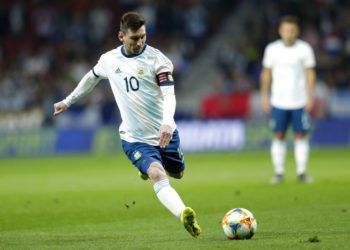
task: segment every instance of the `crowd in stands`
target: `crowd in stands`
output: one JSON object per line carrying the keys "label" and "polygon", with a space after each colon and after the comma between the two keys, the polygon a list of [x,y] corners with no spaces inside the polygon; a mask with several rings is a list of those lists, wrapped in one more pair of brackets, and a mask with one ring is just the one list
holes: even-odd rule
{"label": "crowd in stands", "polygon": [[[207,35],[214,26],[224,17],[223,13],[229,11],[233,4],[225,1],[195,0],[188,1],[184,0],[163,1],[147,0],[88,0],[31,0],[25,1],[1,0],[0,8],[0,113],[9,112],[19,112],[40,106],[44,111],[47,123],[51,123],[52,115],[52,104],[66,96],[76,85],[83,75],[95,65],[101,54],[120,45],[117,36],[119,29],[119,21],[122,14],[127,11],[136,11],[140,13],[146,18],[148,35],[147,43],[162,50],[174,62],[176,82],[180,82],[181,77],[188,69],[191,61],[208,39]],[[87,103],[103,105],[101,109],[105,120],[111,119],[111,112],[115,111],[116,107],[108,85],[102,83],[90,95],[75,106],[76,111]]]}

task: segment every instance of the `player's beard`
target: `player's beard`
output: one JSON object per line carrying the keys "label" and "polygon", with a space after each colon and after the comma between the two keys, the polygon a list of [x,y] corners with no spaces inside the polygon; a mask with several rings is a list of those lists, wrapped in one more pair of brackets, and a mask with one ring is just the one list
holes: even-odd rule
{"label": "player's beard", "polygon": [[143,47],[144,46],[139,46],[141,47],[134,47],[132,53],[135,54],[139,54],[141,51]]}

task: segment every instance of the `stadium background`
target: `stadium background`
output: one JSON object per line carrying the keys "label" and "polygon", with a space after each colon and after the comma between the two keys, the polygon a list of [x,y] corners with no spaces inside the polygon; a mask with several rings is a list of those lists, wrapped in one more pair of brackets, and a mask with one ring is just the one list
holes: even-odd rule
{"label": "stadium background", "polygon": [[100,54],[119,45],[117,40],[118,22],[123,12],[130,10],[137,10],[147,18],[148,43],[162,50],[174,62],[177,99],[176,119],[182,136],[184,151],[218,151],[266,149],[269,145],[270,135],[267,118],[259,108],[259,75],[263,50],[267,43],[277,37],[276,30],[279,17],[284,14],[295,14],[301,19],[301,38],[311,43],[315,51],[317,62],[316,104],[312,114],[314,123],[311,134],[312,147],[333,146],[349,147],[350,143],[350,12],[349,1],[322,0],[302,1],[245,1],[185,0],[167,1],[138,0],[70,1],[47,1],[41,0],[19,1],[2,0],[0,7],[0,157],[7,157],[48,155],[64,153],[109,153],[119,151],[119,137],[117,131],[120,119],[108,82],[101,82],[91,93],[76,104],[65,114],[56,118],[52,116],[52,105],[71,92],[82,76],[96,64]]}
{"label": "stadium background", "polygon": [[[350,201],[349,197],[350,175],[349,163],[350,115],[349,57],[350,53],[350,1],[334,0],[286,1],[258,0],[230,1],[208,0],[143,1],[139,0],[59,0],[0,0],[0,249],[228,249],[349,249],[350,221]],[[149,182],[140,180],[136,170],[121,150],[117,129],[120,119],[108,83],[103,81],[89,94],[72,107],[69,112],[54,118],[52,105],[66,96],[76,85],[79,80],[96,62],[100,54],[118,45],[116,37],[119,18],[126,10],[138,10],[148,18],[148,43],[163,50],[174,62],[177,98],[177,120],[186,157],[186,174],[182,180],[171,179],[171,184],[179,193],[184,201],[196,210],[203,234],[194,240],[157,200]],[[296,14],[302,20],[302,38],[314,45],[317,61],[317,103],[312,113],[314,120],[311,136],[312,147],[308,172],[316,180],[308,186],[296,180],[292,149],[287,156],[285,183],[275,186],[268,183],[273,172],[268,151],[271,136],[267,118],[259,109],[258,78],[264,45],[277,37],[276,30],[277,21],[282,14]],[[253,212],[258,222],[258,231],[251,241],[230,241],[225,238],[220,223],[224,213],[234,207],[245,207]]]}

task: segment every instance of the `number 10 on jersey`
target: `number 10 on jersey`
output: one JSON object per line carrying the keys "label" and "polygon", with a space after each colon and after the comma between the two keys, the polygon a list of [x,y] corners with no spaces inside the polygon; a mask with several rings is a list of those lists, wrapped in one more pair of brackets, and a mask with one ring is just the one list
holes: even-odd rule
{"label": "number 10 on jersey", "polygon": [[137,78],[133,76],[129,77],[131,78],[125,77],[124,79],[126,87],[126,91],[129,92],[130,88],[133,91],[137,91],[139,88],[139,82]]}

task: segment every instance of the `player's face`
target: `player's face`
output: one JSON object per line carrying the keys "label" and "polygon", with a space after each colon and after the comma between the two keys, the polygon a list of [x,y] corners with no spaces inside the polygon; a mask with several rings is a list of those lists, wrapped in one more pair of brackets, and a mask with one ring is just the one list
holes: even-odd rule
{"label": "player's face", "polygon": [[123,43],[125,52],[128,54],[139,54],[142,50],[145,44],[146,38],[146,33],[145,26],[143,26],[138,29],[139,30],[133,31],[129,29],[128,28],[127,32],[122,32],[124,31],[119,32],[119,38]]}
{"label": "player's face", "polygon": [[281,37],[285,45],[289,46],[293,45],[295,41],[299,34],[299,29],[297,25],[293,23],[284,22],[280,25],[279,30],[279,34]]}

